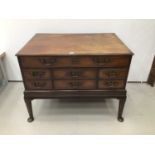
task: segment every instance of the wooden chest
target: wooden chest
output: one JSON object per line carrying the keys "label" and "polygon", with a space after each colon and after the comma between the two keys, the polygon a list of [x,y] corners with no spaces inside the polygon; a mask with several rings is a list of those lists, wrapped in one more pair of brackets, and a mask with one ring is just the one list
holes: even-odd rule
{"label": "wooden chest", "polygon": [[31,101],[32,99],[43,98],[49,98],[84,97],[99,97],[110,98],[108,97],[117,98],[121,101],[119,103],[118,120],[123,122],[122,114],[124,105],[126,98],[126,92],[125,88],[127,80],[132,53],[122,42],[115,34],[111,33],[106,33],[104,34],[36,34],[17,54],[22,74],[24,85],[25,86],[24,97],[29,114],[29,122],[33,121],[33,117]]}

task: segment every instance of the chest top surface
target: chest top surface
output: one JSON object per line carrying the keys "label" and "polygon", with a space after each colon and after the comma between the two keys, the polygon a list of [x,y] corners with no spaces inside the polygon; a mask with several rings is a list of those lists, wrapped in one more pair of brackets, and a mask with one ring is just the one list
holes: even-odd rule
{"label": "chest top surface", "polygon": [[131,55],[132,53],[128,47],[113,33],[98,33],[96,34],[36,34],[17,54],[17,56],[40,56],[45,55],[43,56],[58,55],[108,55],[125,55],[123,54]]}

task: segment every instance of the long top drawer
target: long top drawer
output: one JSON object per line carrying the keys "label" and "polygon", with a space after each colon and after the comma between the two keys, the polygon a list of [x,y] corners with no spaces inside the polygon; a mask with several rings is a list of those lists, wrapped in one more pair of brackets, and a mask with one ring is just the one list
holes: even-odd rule
{"label": "long top drawer", "polygon": [[27,56],[23,57],[19,57],[21,64],[22,67],[27,68],[44,68],[61,67],[128,67],[130,63],[130,56],[128,55],[124,55],[120,56],[61,56],[53,57],[55,56],[45,57],[33,57]]}

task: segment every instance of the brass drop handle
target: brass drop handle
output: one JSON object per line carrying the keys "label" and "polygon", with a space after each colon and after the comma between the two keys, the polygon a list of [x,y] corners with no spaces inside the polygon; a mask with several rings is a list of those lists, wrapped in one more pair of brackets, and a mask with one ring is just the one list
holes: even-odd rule
{"label": "brass drop handle", "polygon": [[114,84],[111,80],[108,84],[109,87],[113,87],[114,85]]}
{"label": "brass drop handle", "polygon": [[34,82],[34,86],[38,88],[41,88],[45,86],[47,84],[44,82]]}
{"label": "brass drop handle", "polygon": [[76,78],[81,76],[82,73],[79,71],[70,71],[70,73],[69,73],[71,77],[72,77]]}
{"label": "brass drop handle", "polygon": [[109,81],[105,83],[107,84],[106,85],[111,88],[117,85],[117,82],[113,81]]}
{"label": "brass drop handle", "polygon": [[32,74],[33,77],[43,77],[41,76],[45,75],[45,72],[41,71],[33,71]]}
{"label": "brass drop handle", "polygon": [[50,66],[54,64],[55,62],[56,64],[56,58],[42,58],[38,60],[43,64],[47,66]]}
{"label": "brass drop handle", "polygon": [[82,83],[78,81],[74,81],[69,83],[71,86],[72,87],[77,88],[82,85]]}
{"label": "brass drop handle", "polygon": [[110,57],[96,57],[92,59],[94,60],[93,61],[98,64],[104,64],[112,62],[111,61]]}
{"label": "brass drop handle", "polygon": [[107,76],[110,77],[117,77],[118,76],[118,72],[114,71],[110,71],[112,72],[107,72]]}

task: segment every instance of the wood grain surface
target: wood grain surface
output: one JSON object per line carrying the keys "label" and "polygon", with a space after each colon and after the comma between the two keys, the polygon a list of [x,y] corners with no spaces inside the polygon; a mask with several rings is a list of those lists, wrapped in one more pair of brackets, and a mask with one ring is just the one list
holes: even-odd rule
{"label": "wood grain surface", "polygon": [[132,54],[132,53],[129,48],[125,45],[123,43],[114,33],[105,33],[103,34],[37,34],[21,49],[17,55],[41,56],[42,55],[83,55],[104,55],[109,54],[107,55],[126,54]]}

